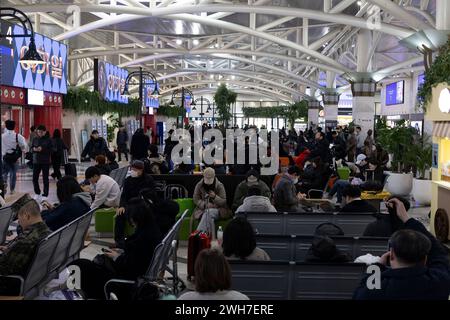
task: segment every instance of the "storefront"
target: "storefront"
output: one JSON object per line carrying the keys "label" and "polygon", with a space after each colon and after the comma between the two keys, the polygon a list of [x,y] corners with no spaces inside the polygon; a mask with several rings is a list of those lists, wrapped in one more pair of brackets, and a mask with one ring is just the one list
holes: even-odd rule
{"label": "storefront", "polygon": [[[22,134],[25,138],[29,138],[29,128],[33,125],[45,125],[51,134],[55,128],[62,129],[62,94],[67,93],[67,46],[64,44],[39,34],[35,33],[34,37],[37,49],[46,64],[35,66],[19,63],[20,59],[25,53],[29,44],[29,38],[15,37],[2,38],[0,44],[0,52],[1,74],[0,78],[1,88],[1,111],[2,123],[10,118],[16,122],[16,131]],[[1,29],[1,34],[24,34],[24,28],[2,20]]]}
{"label": "storefront", "polygon": [[[433,89],[432,101],[427,108],[426,120],[433,121],[433,146],[432,169],[432,195],[431,212],[432,216],[431,223],[431,227],[433,231],[442,230],[442,226],[435,225],[435,214],[438,209],[444,209],[447,213],[449,219],[450,217],[450,128],[450,85],[441,84]],[[450,234],[448,238],[450,239]]]}

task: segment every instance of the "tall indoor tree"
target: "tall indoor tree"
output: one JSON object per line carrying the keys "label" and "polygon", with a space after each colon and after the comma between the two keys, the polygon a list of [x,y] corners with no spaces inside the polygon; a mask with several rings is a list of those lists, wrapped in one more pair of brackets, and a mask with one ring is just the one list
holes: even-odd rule
{"label": "tall indoor tree", "polygon": [[218,88],[214,96],[214,100],[216,105],[216,110],[219,116],[217,120],[222,121],[224,128],[228,127],[228,122],[232,116],[231,109],[231,105],[236,102],[237,97],[237,93],[231,90],[229,90],[225,84],[221,84]]}

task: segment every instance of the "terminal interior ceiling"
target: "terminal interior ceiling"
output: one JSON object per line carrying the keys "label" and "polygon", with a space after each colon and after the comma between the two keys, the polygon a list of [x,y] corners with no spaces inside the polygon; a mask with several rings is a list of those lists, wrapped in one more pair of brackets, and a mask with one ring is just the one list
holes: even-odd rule
{"label": "terminal interior ceiling", "polygon": [[294,102],[327,89],[342,91],[350,89],[349,81],[373,80],[377,82],[385,78],[411,77],[412,72],[423,73],[423,56],[410,40],[420,30],[447,29],[445,18],[436,15],[436,6],[447,6],[443,0],[319,0],[198,1],[112,0],[108,1],[70,0],[2,0],[2,6],[14,7],[28,14],[37,32],[68,43],[70,64],[69,83],[73,86],[88,86],[93,84],[93,58],[100,57],[131,71],[140,67],[154,72],[158,79],[162,99],[169,98],[173,91],[184,86],[197,95],[214,93],[220,83],[225,83],[236,92],[257,98],[276,99],[282,102]]}

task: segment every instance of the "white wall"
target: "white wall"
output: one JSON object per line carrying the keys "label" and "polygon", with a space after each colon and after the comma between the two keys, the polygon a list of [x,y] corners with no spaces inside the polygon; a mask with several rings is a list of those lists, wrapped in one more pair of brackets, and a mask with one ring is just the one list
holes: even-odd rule
{"label": "white wall", "polygon": [[[415,109],[416,102],[417,88],[417,77],[415,77],[415,82],[413,78],[395,78],[383,81],[383,86],[381,92],[381,115],[385,116],[392,115],[397,115],[406,114],[417,113]],[[396,105],[386,106],[386,86],[391,83],[403,80],[405,81],[404,86],[404,103]]]}

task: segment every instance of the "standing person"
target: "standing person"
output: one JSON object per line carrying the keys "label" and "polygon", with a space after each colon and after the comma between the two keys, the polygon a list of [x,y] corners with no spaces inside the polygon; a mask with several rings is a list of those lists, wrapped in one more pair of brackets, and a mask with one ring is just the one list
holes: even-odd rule
{"label": "standing person", "polygon": [[356,126],[355,130],[356,136],[356,148],[357,154],[358,154],[362,153],[364,146],[364,141],[363,137],[361,133],[361,129],[362,130],[360,126]]}
{"label": "standing person", "polygon": [[[38,137],[33,140],[32,148],[33,156],[33,183],[35,195],[35,198],[42,200],[46,200],[48,196],[49,192],[49,170],[51,162],[51,155],[54,150],[54,147],[49,134],[46,130],[46,126],[41,125],[36,128]],[[42,170],[42,172],[44,189],[41,197],[41,190],[39,184],[39,176]]]}
{"label": "standing person", "polygon": [[93,130],[91,134],[91,138],[90,139],[87,143],[81,155],[81,158],[85,158],[88,156],[89,159],[94,159],[98,155],[106,155],[109,150],[108,149],[107,144],[104,138],[100,137],[98,132],[97,130]]}
{"label": "standing person", "polygon": [[370,150],[373,151],[374,151],[374,147],[375,143],[373,136],[372,137],[373,132],[370,128],[367,132],[367,136],[365,140],[364,141],[364,145],[367,144]]}
{"label": "standing person", "polygon": [[355,161],[356,151],[357,141],[355,133],[355,129],[352,127],[350,127],[349,130],[349,134],[347,140],[347,149],[346,147],[347,155],[347,159],[349,162],[353,162]]}
{"label": "standing person", "polygon": [[142,160],[147,158],[148,156],[148,152],[150,145],[150,141],[148,137],[144,133],[143,129],[138,129],[132,137],[130,149],[130,153],[132,157],[132,160]]}
{"label": "standing person", "polygon": [[37,133],[36,132],[35,126],[31,126],[30,129],[30,131],[28,143],[28,146],[31,150],[32,143],[34,139],[35,138],[37,137]]}
{"label": "standing person", "polygon": [[64,142],[61,138],[61,133],[59,129],[55,129],[53,135],[52,141],[54,148],[54,150],[51,155],[51,160],[53,169],[53,173],[51,174],[52,178],[59,180],[62,176],[60,169],[63,159],[64,155],[64,151],[68,149]]}
{"label": "standing person", "polygon": [[117,134],[116,142],[118,150],[118,161],[121,162],[121,158],[122,152],[125,156],[126,161],[128,161],[128,142],[129,138],[126,129],[123,125],[121,125]]}
{"label": "standing person", "polygon": [[2,136],[2,148],[3,170],[3,179],[6,184],[9,173],[10,177],[10,194],[14,194],[15,190],[16,180],[16,175],[18,166],[17,162],[20,148],[20,154],[26,150],[27,146],[25,138],[21,135],[14,132],[15,126],[15,122],[11,120],[7,120],[5,123],[6,128]]}

